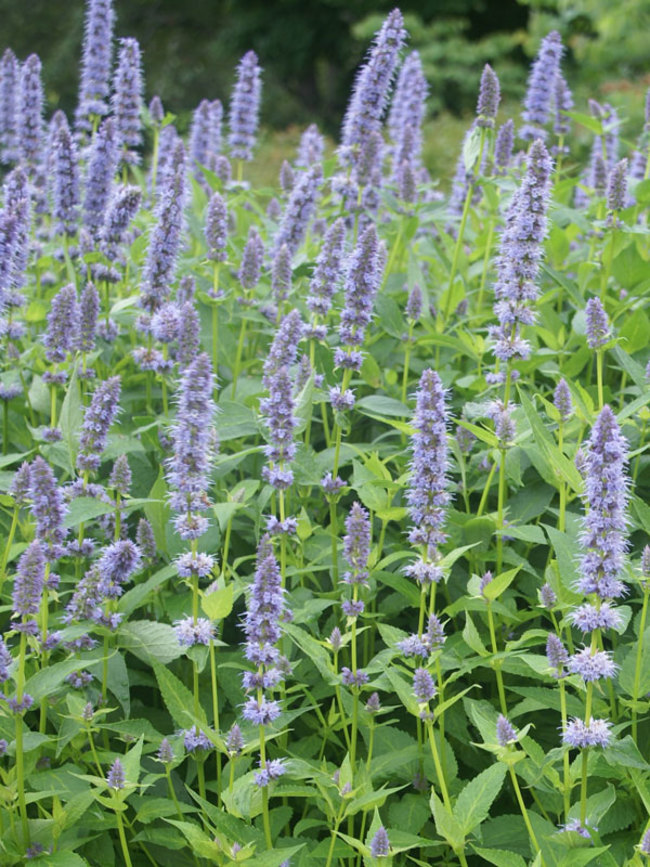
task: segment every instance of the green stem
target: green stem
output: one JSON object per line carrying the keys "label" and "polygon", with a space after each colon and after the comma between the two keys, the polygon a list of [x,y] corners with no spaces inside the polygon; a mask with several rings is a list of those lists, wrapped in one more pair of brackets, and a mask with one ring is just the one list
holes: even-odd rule
{"label": "green stem", "polygon": [[329,850],[325,867],[331,867],[335,844],[337,832],[341,822],[345,802],[342,802],[335,821],[335,825],[331,832],[331,837]]}
{"label": "green stem", "polygon": [[637,644],[637,649],[632,697],[634,703],[632,709],[632,736],[635,742],[638,746],[637,704],[639,697],[642,659],[645,627],[647,618],[648,604],[650,593],[650,587],[646,584],[644,588],[643,604],[642,609],[639,628],[639,636]]}
{"label": "green stem", "polygon": [[[262,791],[263,817],[263,823],[265,839],[267,849],[271,849],[273,846],[270,824],[268,800],[268,786],[263,786]],[[259,728],[260,750],[260,765],[263,770],[266,765],[265,741],[264,726],[260,724]]]}
{"label": "green stem", "polygon": [[451,803],[448,792],[435,740],[433,719],[427,722],[427,728],[432,756],[444,805],[451,811]]}
{"label": "green stem", "polygon": [[410,357],[412,345],[412,338],[415,323],[411,321],[409,324],[409,328],[405,351],[402,384],[401,399],[403,404],[406,404],[407,396],[407,391],[409,368]]}
{"label": "green stem", "polygon": [[603,387],[603,356],[604,354],[602,349],[598,349],[596,355],[597,377],[597,387],[598,393],[599,409],[602,410],[604,404]]}
{"label": "green stem", "polygon": [[[569,816],[571,787],[570,776],[570,759],[568,750],[566,748],[563,759],[563,793],[565,822],[568,822]],[[562,726],[562,732],[566,731],[567,721],[566,693],[564,679],[559,680]]]}
{"label": "green stem", "polygon": [[0,565],[0,600],[2,593],[2,588],[6,575],[6,569],[11,547],[17,526],[18,520],[19,508],[17,504],[14,507],[11,526],[3,552],[2,559]]}
{"label": "green stem", "polygon": [[[218,690],[216,656],[214,642],[211,640],[209,646],[211,677],[213,723],[215,731],[218,735],[220,731],[220,726],[218,696]],[[219,802],[221,799],[221,775],[222,771],[221,762],[221,753],[217,749],[215,752],[217,784]]]}
{"label": "green stem", "polygon": [[243,350],[244,340],[247,325],[247,321],[244,317],[241,323],[239,336],[237,346],[233,375],[232,386],[232,399],[235,399],[237,383],[240,373],[240,369]]}
{"label": "green stem", "polygon": [[509,769],[511,780],[519,805],[533,848],[533,852],[536,853],[540,851],[540,848],[538,843],[525,805],[517,778],[513,766],[509,764]]}
{"label": "green stem", "polygon": [[[580,810],[580,822],[583,827],[586,821],[587,803],[587,793],[588,777],[587,773],[588,759],[588,749],[583,747],[582,756],[581,781]],[[591,718],[591,713],[593,690],[593,682],[588,682],[586,689],[585,724],[588,726]],[[592,635],[592,653],[593,651],[595,637],[595,631]]]}
{"label": "green stem", "polygon": [[492,650],[494,658],[494,667],[500,704],[501,710],[504,716],[507,716],[507,707],[503,679],[500,662],[496,657],[498,651],[494,621],[491,603],[487,603],[488,621]]}
{"label": "green stem", "polygon": [[[23,713],[16,711],[15,716],[15,755],[16,781],[24,844],[27,849],[30,841],[25,792],[24,754],[23,737]],[[25,678],[25,663],[27,634],[23,631],[20,635],[19,656],[15,699],[18,704],[22,703]]]}
{"label": "green stem", "polygon": [[[116,815],[118,831],[124,861],[127,867],[132,867],[132,863],[130,857],[129,850],[127,842],[122,818],[120,809],[115,809]],[[113,794],[113,799],[118,803],[116,794]]]}

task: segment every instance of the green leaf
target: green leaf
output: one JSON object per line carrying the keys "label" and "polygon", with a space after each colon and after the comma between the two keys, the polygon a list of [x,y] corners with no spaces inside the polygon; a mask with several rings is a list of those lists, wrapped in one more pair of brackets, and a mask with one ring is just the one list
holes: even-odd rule
{"label": "green leaf", "polygon": [[483,590],[483,594],[488,600],[493,600],[499,597],[510,585],[520,570],[521,566],[515,569],[509,570],[500,574],[486,585]]}
{"label": "green leaf", "polygon": [[476,163],[479,158],[481,148],[482,130],[478,127],[474,127],[470,133],[465,139],[463,145],[463,160],[466,174],[470,174]]}
{"label": "green leaf", "polygon": [[[193,721],[194,697],[188,688],[168,669],[158,663],[154,663],[153,667],[164,703],[174,722],[181,728],[187,728]],[[207,726],[204,710],[199,706],[199,720]]]}
{"label": "green leaf", "polygon": [[204,594],[201,600],[201,607],[208,618],[212,620],[221,620],[228,616],[231,612],[233,607],[233,595],[234,587],[231,581],[226,587]]}
{"label": "green leaf", "polygon": [[490,652],[486,649],[474,624],[468,611],[466,613],[466,623],[462,635],[467,646],[482,657],[486,657],[490,655]]}
{"label": "green leaf", "polygon": [[49,665],[29,678],[25,684],[24,691],[30,694],[36,703],[45,698],[52,696],[64,682],[67,676],[80,669],[93,667],[100,664],[101,660],[83,660],[76,658]]}
{"label": "green leaf", "polygon": [[173,626],[155,621],[143,620],[136,620],[123,623],[118,630],[118,638],[120,646],[128,650],[140,659],[148,663],[157,662],[166,664],[181,656],[182,652]]}
{"label": "green leaf", "polygon": [[462,848],[464,844],[464,836],[462,827],[452,813],[443,803],[433,790],[430,800],[430,807],[433,815],[437,833],[448,842],[451,847],[455,850]]}
{"label": "green leaf", "polygon": [[80,497],[71,501],[64,519],[64,527],[71,528],[83,523],[88,522],[100,516],[113,513],[115,509],[112,505],[98,501],[97,499],[89,497]]}
{"label": "green leaf", "polygon": [[550,465],[552,472],[557,474],[560,478],[568,484],[575,493],[581,493],[583,486],[582,480],[576,466],[562,453],[546,427],[541,420],[539,414],[523,390],[519,389],[521,404],[533,433],[535,443]]}
{"label": "green leaf", "polygon": [[488,817],[490,808],[500,791],[507,771],[506,766],[502,763],[496,763],[482,772],[465,786],[458,797],[453,812],[454,817],[462,829],[463,835],[467,835]]}
{"label": "green leaf", "polygon": [[515,853],[499,849],[488,849],[472,846],[473,850],[484,860],[499,867],[526,867],[526,862],[521,856]]}
{"label": "green leaf", "polygon": [[410,417],[411,413],[410,409],[400,401],[383,395],[371,395],[360,399],[356,404],[355,407],[365,414],[382,418],[386,416],[393,417]]}

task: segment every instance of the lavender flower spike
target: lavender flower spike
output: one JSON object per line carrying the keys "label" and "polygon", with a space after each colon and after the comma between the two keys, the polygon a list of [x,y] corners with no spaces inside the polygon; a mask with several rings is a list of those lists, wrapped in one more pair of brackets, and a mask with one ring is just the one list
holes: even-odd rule
{"label": "lavender flower spike", "polygon": [[618,211],[626,207],[627,191],[627,175],[628,159],[623,159],[614,165],[609,174],[607,185],[607,206],[609,211]]}
{"label": "lavender flower spike", "polygon": [[324,139],[319,130],[317,124],[311,124],[303,133],[301,137],[295,164],[300,167],[308,167],[316,163],[320,163],[322,159],[325,147]]}
{"label": "lavender flower spike", "polygon": [[45,581],[45,556],[40,542],[36,540],[30,544],[21,556],[17,568],[14,583],[12,602],[13,613],[17,617],[27,617],[37,614],[39,610]]}
{"label": "lavender flower spike", "polygon": [[570,390],[564,378],[562,378],[558,383],[554,392],[553,403],[559,414],[562,423],[566,422],[571,415],[573,408]]}
{"label": "lavender flower spike", "polygon": [[343,125],[339,155],[343,166],[356,165],[358,152],[366,138],[372,133],[380,130],[381,119],[388,100],[390,88],[397,64],[399,53],[405,38],[402,15],[398,9],[394,9],[388,16],[376,36],[367,61],[359,70],[345,116]]}
{"label": "lavender flower spike", "polygon": [[446,394],[438,374],[430,369],[426,369],[421,376],[416,397],[416,408],[413,422],[416,432],[412,438],[411,482],[406,495],[413,527],[409,535],[409,541],[415,545],[425,545],[429,556],[447,538],[442,529],[446,519],[446,508],[450,500],[447,475],[448,465]]}
{"label": "lavender flower spike", "polygon": [[533,64],[528,81],[528,86],[522,116],[525,124],[520,131],[519,136],[522,140],[546,139],[546,132],[543,128],[549,120],[550,109],[563,51],[563,47],[560,35],[557,31],[552,31],[542,41],[537,57]]}
{"label": "lavender flower spike", "polygon": [[351,568],[343,576],[343,582],[349,584],[366,584],[368,577],[368,562],[370,554],[371,530],[368,513],[356,500],[352,506],[345,522],[346,533],[343,540],[344,557]]}
{"label": "lavender flower spike", "polygon": [[276,251],[285,243],[293,256],[304,239],[309,222],[315,209],[318,187],[322,178],[322,170],[319,163],[309,168],[297,181],[292,190],[277,233],[274,240],[274,247]]}
{"label": "lavender flower spike", "polygon": [[495,120],[500,99],[500,87],[499,80],[489,64],[486,64],[482,74],[476,112],[477,116],[477,127],[493,128],[495,124]]}
{"label": "lavender flower spike", "polygon": [[44,341],[46,348],[46,358],[51,362],[60,362],[65,360],[67,352],[76,348],[78,322],[79,318],[77,297],[75,288],[73,284],[67,284],[52,299],[50,311],[47,318],[48,326]]}
{"label": "lavender flower spike", "polygon": [[380,826],[370,842],[370,853],[373,858],[379,858],[388,857],[390,854],[390,842],[386,831],[384,827]]}
{"label": "lavender flower spike", "polygon": [[285,490],[293,483],[293,472],[286,466],[294,459],[296,447],[293,441],[293,434],[296,423],[294,416],[293,384],[286,367],[282,365],[268,380],[269,397],[260,400],[260,411],[265,418],[269,431],[269,441],[264,451],[270,464],[262,469],[262,477],[277,490]]}
{"label": "lavender flower spike", "polygon": [[514,728],[506,716],[500,714],[497,721],[496,728],[496,733],[497,741],[500,746],[505,747],[511,742],[516,740],[516,733]]}
{"label": "lavender flower spike", "polygon": [[105,447],[108,431],[119,409],[120,381],[119,376],[115,376],[101,383],[93,395],[91,402],[85,413],[80,440],[80,449],[77,458],[77,467],[81,470],[95,470],[99,468],[102,453]]}
{"label": "lavender flower spike", "polygon": [[5,165],[19,160],[18,132],[17,128],[18,118],[18,93],[20,78],[20,70],[18,61],[13,51],[7,47],[0,62],[0,159]]}
{"label": "lavender flower spike", "polygon": [[343,218],[338,218],[327,230],[310,283],[309,292],[306,302],[307,306],[313,313],[323,316],[327,315],[331,307],[333,297],[337,289],[342,272],[345,237],[345,223]]}
{"label": "lavender flower spike", "polygon": [[79,179],[77,150],[72,138],[66,118],[55,134],[53,145],[54,164],[53,209],[53,216],[58,222],[56,231],[69,237],[74,236],[77,232],[79,212]]}
{"label": "lavender flower spike", "polygon": [[361,352],[357,349],[363,344],[366,328],[371,321],[374,299],[381,283],[382,273],[380,249],[375,225],[371,223],[362,234],[351,257],[345,280],[345,305],[341,315],[339,334],[342,344],[348,347],[347,351],[337,350],[335,357],[336,365],[358,370],[361,366],[362,360]]}
{"label": "lavender flower spike", "polygon": [[273,666],[279,659],[279,652],[276,646],[281,636],[281,622],[285,607],[280,571],[270,539],[267,535],[261,539],[258,549],[255,575],[248,599],[247,609],[244,619],[244,632],[246,637],[245,656],[249,661],[258,666]]}
{"label": "lavender flower spike", "polygon": [[602,599],[616,598],[625,594],[626,589],[620,578],[627,546],[626,536],[628,489],[628,480],[626,475],[627,453],[627,443],[609,406],[605,405],[594,423],[588,443],[585,472],[585,495],[586,513],[583,530],[580,539],[584,554],[581,561],[581,576],[577,588],[585,595],[595,593]]}
{"label": "lavender flower spike", "polygon": [[265,388],[270,389],[273,377],[281,367],[291,367],[296,361],[299,343],[303,335],[304,327],[299,311],[294,309],[287,316],[283,318],[277,330],[263,366],[263,378],[262,382]]}
{"label": "lavender flower spike", "polygon": [[495,144],[494,158],[496,171],[497,174],[504,174],[508,169],[511,163],[514,140],[514,124],[512,119],[508,119],[505,123],[501,125],[498,131]]}
{"label": "lavender flower spike", "polygon": [[203,99],[193,113],[189,144],[189,156],[192,163],[193,176],[200,181],[204,179],[200,167],[207,166],[210,151],[211,119],[211,110],[210,103],[207,99]]}
{"label": "lavender flower spike", "polygon": [[[180,385],[177,416],[172,432],[174,446],[172,456],[168,462],[167,478],[171,489],[170,504],[175,511],[186,513],[203,511],[209,507],[207,492],[213,440],[211,428],[215,408],[213,400],[214,379],[209,357],[203,353],[196,357],[193,363],[185,370]],[[182,537],[187,538],[194,536],[190,528],[176,524]]]}
{"label": "lavender flower spike", "polygon": [[246,243],[243,251],[241,263],[238,276],[242,286],[246,289],[253,289],[259,281],[261,272],[262,261],[264,254],[264,246],[256,226],[251,226],[249,230]]}
{"label": "lavender flower spike", "polygon": [[150,241],[143,276],[143,285],[141,293],[141,305],[150,313],[154,313],[170,295],[178,255],[180,248],[185,190],[185,150],[183,144],[179,139],[174,149],[170,176],[161,195],[157,212],[157,222]]}
{"label": "lavender flower spike", "polygon": [[255,52],[249,51],[242,57],[237,68],[237,78],[231,97],[229,117],[229,142],[232,158],[249,161],[252,159],[252,150],[255,143],[261,95],[261,72]]}
{"label": "lavender flower spike", "polygon": [[83,204],[83,225],[96,239],[103,224],[111,192],[111,187],[118,163],[118,156],[115,124],[113,118],[107,118],[101,125],[94,139],[87,169],[85,194]]}
{"label": "lavender flower spike", "polygon": [[100,302],[99,295],[93,284],[88,282],[82,292],[79,304],[80,321],[79,326],[78,340],[76,348],[80,351],[85,352],[89,352],[94,349],[96,340],[97,319]]}
{"label": "lavender flower spike", "polygon": [[94,119],[105,116],[108,112],[108,102],[112,53],[114,19],[113,0],[87,0],[86,4],[85,27],[80,81],[79,100],[75,115],[75,127],[78,132],[88,133],[92,132]]}
{"label": "lavender flower spike", "polygon": [[609,322],[607,315],[599,299],[597,298],[591,298],[587,303],[585,311],[585,330],[587,342],[590,349],[597,350],[606,344],[610,337]]}
{"label": "lavender flower spike", "polygon": [[205,228],[205,234],[208,250],[208,258],[215,262],[223,262],[226,258],[227,230],[227,210],[225,200],[218,192],[214,192],[209,200],[206,213]]}
{"label": "lavender flower spike", "polygon": [[18,144],[22,164],[27,167],[30,179],[34,180],[42,159],[43,137],[43,105],[44,99],[41,78],[41,61],[35,53],[26,58],[21,70],[20,87],[20,96],[18,110]]}
{"label": "lavender flower spike", "polygon": [[143,86],[141,66],[141,51],[137,40],[133,38],[122,38],[120,42],[118,63],[113,82],[112,112],[115,119],[118,145],[122,162],[129,164],[139,164],[140,158],[136,151],[142,144],[142,126],[140,117],[143,105]]}
{"label": "lavender flower spike", "polygon": [[47,546],[46,553],[49,559],[55,559],[62,554],[61,544],[65,536],[63,522],[65,514],[65,508],[61,491],[57,484],[56,479],[50,467],[42,457],[36,456],[30,468],[30,497],[32,501],[32,510],[36,523],[36,538]]}
{"label": "lavender flower spike", "polygon": [[538,139],[531,145],[527,159],[526,171],[520,187],[513,196],[506,219],[506,226],[502,235],[497,265],[497,280],[494,288],[496,299],[494,310],[499,322],[498,326],[490,328],[490,335],[495,341],[494,355],[502,361],[507,361],[514,357],[526,358],[529,353],[529,345],[521,336],[521,326],[533,324],[536,314],[532,305],[538,294],[536,283],[543,254],[543,242],[546,232],[552,163],[549,155],[542,141]]}
{"label": "lavender flower spike", "polygon": [[565,113],[570,112],[574,105],[573,98],[567,83],[560,71],[559,71],[556,76],[554,94],[555,110],[554,133],[558,136],[566,137],[569,133],[571,129],[571,120]]}

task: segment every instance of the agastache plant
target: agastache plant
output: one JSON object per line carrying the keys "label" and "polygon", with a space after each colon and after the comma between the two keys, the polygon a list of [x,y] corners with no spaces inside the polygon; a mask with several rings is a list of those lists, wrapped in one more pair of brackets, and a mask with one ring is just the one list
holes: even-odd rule
{"label": "agastache plant", "polygon": [[0,64],[0,159],[5,164],[10,164],[19,160],[18,129],[18,116],[20,76],[20,69],[18,61],[13,51],[8,47],[4,52]]}
{"label": "agastache plant", "polygon": [[44,136],[43,119],[43,106],[44,98],[41,77],[41,61],[37,55],[33,54],[26,59],[21,69],[18,108],[18,145],[20,153],[20,161],[33,184],[38,184],[40,178],[39,173],[43,157],[43,140]]}
{"label": "agastache plant", "polygon": [[256,138],[261,95],[261,69],[258,63],[258,58],[254,51],[249,51],[243,56],[238,65],[236,81],[232,92],[229,113],[229,134],[228,139],[231,157],[239,161],[239,170],[241,178],[242,161],[250,161]]}
{"label": "agastache plant", "polygon": [[142,143],[142,132],[141,115],[143,103],[143,87],[140,46],[137,40],[131,37],[120,39],[118,62],[113,81],[113,94],[111,100],[112,113],[115,120],[118,148],[121,162],[126,165],[137,165],[140,161],[138,150]]}
{"label": "agastache plant", "polygon": [[553,31],[543,39],[536,58],[530,72],[522,117],[524,125],[519,132],[519,137],[524,140],[546,139],[547,133],[544,128],[549,121],[552,102],[555,95],[556,80],[560,72],[560,64],[563,52],[563,47],[560,35],[557,31]]}
{"label": "agastache plant", "polygon": [[75,114],[75,127],[77,132],[88,135],[94,132],[100,119],[108,113],[113,40],[114,13],[112,0],[86,0],[86,10],[84,26],[84,35],[78,104]]}

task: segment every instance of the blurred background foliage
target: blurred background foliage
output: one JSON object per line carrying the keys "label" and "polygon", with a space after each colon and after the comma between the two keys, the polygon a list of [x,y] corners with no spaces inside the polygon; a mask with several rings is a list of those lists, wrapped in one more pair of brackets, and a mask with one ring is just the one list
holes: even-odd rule
{"label": "blurred background foliage", "polygon": [[[181,132],[188,126],[191,111],[203,97],[228,99],[236,60],[251,47],[257,52],[264,68],[263,125],[282,134],[267,136],[281,150],[296,137],[290,127],[316,121],[331,137],[336,137],[354,75],[372,36],[396,0],[178,0],[115,0],[118,36],[137,36],[144,51],[147,99],[158,92],[167,109],[177,114]],[[579,109],[585,109],[587,96],[615,101],[628,122],[630,141],[640,126],[644,92],[650,83],[648,47],[650,0],[405,0],[400,4],[410,34],[409,47],[419,49],[431,87],[429,115],[436,123],[435,148],[430,148],[429,168],[444,174],[455,161],[459,140],[474,109],[481,69],[489,61],[499,74],[507,110],[523,96],[529,64],[544,34],[558,28],[568,49],[563,66]],[[84,0],[25,0],[0,0],[3,38],[21,58],[35,50],[43,60],[49,109],[60,107],[71,114],[75,107],[84,7]]]}

